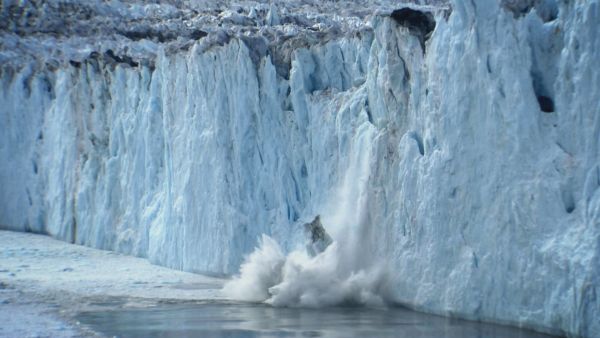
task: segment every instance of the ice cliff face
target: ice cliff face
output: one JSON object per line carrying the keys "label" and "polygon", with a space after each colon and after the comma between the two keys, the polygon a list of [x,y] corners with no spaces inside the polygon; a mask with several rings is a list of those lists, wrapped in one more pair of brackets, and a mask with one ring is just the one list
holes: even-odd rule
{"label": "ice cliff face", "polygon": [[[111,23],[110,38],[98,39],[95,30],[75,19],[52,26],[52,18],[41,19],[34,1],[29,16],[16,4],[4,4],[0,54],[0,223],[4,228],[42,232],[76,243],[147,257],[155,263],[183,270],[232,275],[263,233],[269,235],[287,252],[304,245],[303,225],[318,215],[335,240],[349,231],[361,238],[352,260],[365,266],[382,260],[392,273],[389,300],[432,312],[521,325],[545,331],[593,337],[600,335],[600,76],[597,66],[600,55],[600,3],[596,1],[482,1],[418,7],[420,13],[430,13],[435,28],[430,34],[431,23],[401,15],[389,2],[315,4],[291,2],[275,6],[245,1],[235,10],[212,8],[203,12],[187,2],[159,6],[139,2],[92,6],[86,20]],[[130,24],[118,26],[124,16]]]}

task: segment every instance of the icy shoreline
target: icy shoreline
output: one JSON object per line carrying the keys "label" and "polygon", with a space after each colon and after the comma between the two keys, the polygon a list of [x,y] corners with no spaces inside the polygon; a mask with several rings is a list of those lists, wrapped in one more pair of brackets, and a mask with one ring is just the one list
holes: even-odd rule
{"label": "icy shoreline", "polygon": [[27,233],[0,231],[0,314],[2,321],[0,328],[0,337],[25,337],[38,336],[59,337],[94,336],[94,333],[77,325],[73,318],[77,312],[102,308],[148,306],[163,301],[219,300],[223,280],[169,269],[149,264],[147,260],[71,244],[56,240],[46,236]]}

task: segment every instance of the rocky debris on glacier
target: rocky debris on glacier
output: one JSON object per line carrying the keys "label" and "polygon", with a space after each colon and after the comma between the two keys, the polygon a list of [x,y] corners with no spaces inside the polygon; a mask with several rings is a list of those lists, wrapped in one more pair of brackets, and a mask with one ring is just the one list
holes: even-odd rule
{"label": "rocky debris on glacier", "polygon": [[[224,1],[190,1],[174,0],[157,2],[146,0],[103,1],[43,0],[24,1],[8,0],[3,3],[0,9],[0,60],[3,64],[37,60],[55,67],[66,62],[75,65],[104,56],[108,63],[119,62],[135,67],[139,63],[151,66],[161,44],[171,53],[188,49],[199,40],[203,51],[217,45],[224,45],[233,38],[240,38],[251,49],[253,60],[257,62],[267,54],[271,55],[279,74],[288,77],[292,51],[328,41],[340,36],[358,34],[362,30],[371,28],[365,19],[374,14],[390,14],[400,6],[419,6],[428,10],[450,10],[446,0],[394,1],[389,0],[340,2],[336,1],[284,1],[272,2],[264,0]],[[431,31],[429,21],[425,30]],[[412,21],[410,27],[416,27]]]}

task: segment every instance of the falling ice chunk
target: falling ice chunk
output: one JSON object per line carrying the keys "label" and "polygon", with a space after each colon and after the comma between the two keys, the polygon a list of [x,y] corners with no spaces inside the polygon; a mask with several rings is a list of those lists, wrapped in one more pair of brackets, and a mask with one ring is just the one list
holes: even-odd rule
{"label": "falling ice chunk", "polygon": [[313,221],[309,223],[304,224],[305,231],[308,241],[306,245],[307,251],[313,257],[324,251],[332,242],[331,238],[322,225],[320,220],[320,216],[318,214]]}

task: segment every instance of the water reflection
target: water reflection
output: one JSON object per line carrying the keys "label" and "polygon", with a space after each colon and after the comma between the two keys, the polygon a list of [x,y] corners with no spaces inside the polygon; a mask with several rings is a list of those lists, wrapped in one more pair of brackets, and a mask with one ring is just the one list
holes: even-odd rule
{"label": "water reflection", "polygon": [[128,309],[81,313],[77,318],[82,324],[108,336],[127,337],[206,337],[215,338],[234,337],[238,338],[263,337],[407,337],[423,338],[444,337],[529,338],[540,338],[549,336],[515,328],[471,322],[427,315],[400,308],[388,309],[344,308],[310,309],[277,308],[256,304],[199,303],[197,304],[171,304],[148,308]]}

